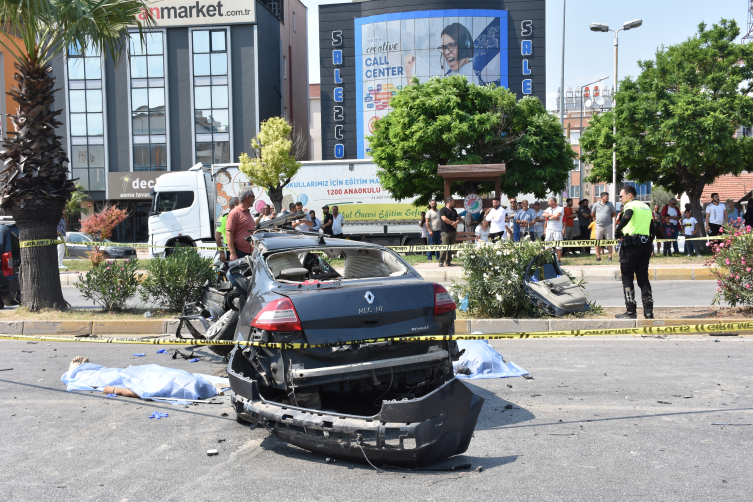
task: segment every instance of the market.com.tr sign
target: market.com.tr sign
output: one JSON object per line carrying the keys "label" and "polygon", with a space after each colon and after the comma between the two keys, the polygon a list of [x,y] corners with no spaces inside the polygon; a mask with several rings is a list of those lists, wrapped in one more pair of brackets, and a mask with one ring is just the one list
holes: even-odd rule
{"label": "market.com.tr sign", "polygon": [[[256,23],[255,2],[241,0],[196,1],[176,0],[157,0],[149,3],[148,10],[157,26],[175,26],[250,23]],[[146,11],[143,11],[136,16],[139,21],[145,21],[147,17]]]}

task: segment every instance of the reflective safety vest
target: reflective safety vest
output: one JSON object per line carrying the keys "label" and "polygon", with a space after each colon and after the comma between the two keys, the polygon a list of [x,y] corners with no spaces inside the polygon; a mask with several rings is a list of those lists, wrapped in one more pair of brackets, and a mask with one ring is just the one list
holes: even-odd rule
{"label": "reflective safety vest", "polygon": [[633,214],[628,223],[623,227],[622,231],[624,235],[650,235],[650,227],[653,217],[653,213],[647,204],[636,200],[633,200],[623,206],[623,211],[632,210]]}

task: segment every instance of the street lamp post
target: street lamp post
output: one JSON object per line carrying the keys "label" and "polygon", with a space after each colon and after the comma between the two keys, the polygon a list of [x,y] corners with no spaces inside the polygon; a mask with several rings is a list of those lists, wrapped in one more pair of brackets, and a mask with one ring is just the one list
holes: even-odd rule
{"label": "street lamp post", "polygon": [[[622,28],[615,30],[610,29],[608,25],[601,23],[591,23],[590,30],[596,32],[605,32],[612,31],[614,34],[614,68],[615,84],[613,98],[613,135],[616,141],[616,102],[615,98],[618,88],[618,32],[625,31],[642,26],[642,19],[637,19],[624,23]],[[617,179],[616,160],[616,142],[613,145],[613,160],[612,181],[611,198],[616,205],[616,183]]]}
{"label": "street lamp post", "polygon": [[582,151],[580,145],[580,139],[583,133],[583,118],[584,110],[583,89],[596,83],[600,82],[610,77],[606,76],[598,80],[580,87],[581,109],[580,117],[579,138],[579,152],[578,163],[579,171],[581,174],[581,185],[582,183],[582,176],[581,157]]}

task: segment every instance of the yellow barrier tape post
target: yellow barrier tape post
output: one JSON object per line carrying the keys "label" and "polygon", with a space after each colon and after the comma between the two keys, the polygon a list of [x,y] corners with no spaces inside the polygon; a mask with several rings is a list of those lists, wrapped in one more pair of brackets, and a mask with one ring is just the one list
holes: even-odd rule
{"label": "yellow barrier tape post", "polygon": [[405,342],[514,339],[572,337],[599,336],[640,335],[691,334],[738,331],[753,331],[753,322],[734,322],[732,323],[698,324],[671,326],[655,326],[636,328],[619,328],[584,330],[517,332],[482,334],[475,335],[403,336],[377,338],[320,344],[259,342],[247,341],[214,341],[202,339],[177,339],[114,337],[92,337],[80,338],[57,335],[22,335],[0,334],[0,339],[11,340],[28,340],[93,343],[165,345],[200,346],[209,345],[235,345],[297,350],[386,342]]}

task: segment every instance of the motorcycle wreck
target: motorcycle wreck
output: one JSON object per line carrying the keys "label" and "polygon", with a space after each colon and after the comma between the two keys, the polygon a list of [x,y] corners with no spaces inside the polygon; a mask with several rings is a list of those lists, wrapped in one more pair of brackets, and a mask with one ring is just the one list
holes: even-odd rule
{"label": "motorcycle wreck", "polygon": [[[250,236],[254,250],[252,255],[229,264],[227,275],[233,284],[206,285],[201,301],[190,305],[182,320],[202,318],[207,325],[206,339],[259,342],[246,345],[207,346],[216,353],[227,356],[232,399],[238,421],[258,423],[284,442],[324,455],[377,465],[387,464],[404,467],[425,466],[465,452],[469,446],[484,400],[454,376],[452,363],[461,355],[456,342],[442,337],[454,334],[455,304],[443,286],[426,281],[396,253],[378,245],[286,230],[265,230]],[[394,337],[415,337],[400,341]]]}

